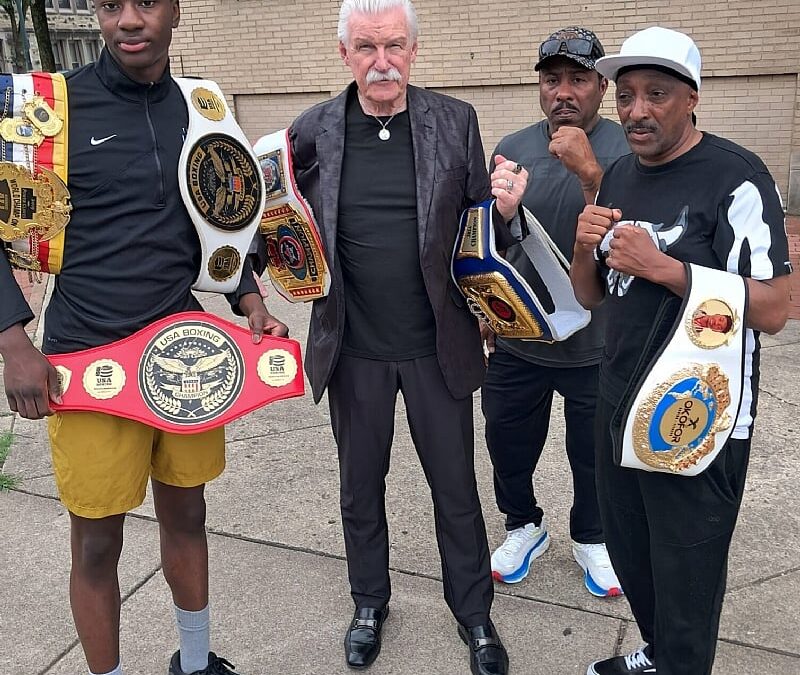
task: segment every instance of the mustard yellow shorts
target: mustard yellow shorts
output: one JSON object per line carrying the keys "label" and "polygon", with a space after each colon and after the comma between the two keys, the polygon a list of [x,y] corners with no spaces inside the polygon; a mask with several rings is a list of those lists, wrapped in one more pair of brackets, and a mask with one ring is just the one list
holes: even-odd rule
{"label": "mustard yellow shorts", "polygon": [[54,415],[47,420],[55,478],[61,500],[71,513],[87,518],[99,518],[125,513],[141,505],[144,500],[149,476],[170,486],[193,487],[206,483],[221,474],[225,466],[225,444],[224,427],[219,427],[202,433],[185,435],[165,432],[135,421],[95,412],[69,412]]}

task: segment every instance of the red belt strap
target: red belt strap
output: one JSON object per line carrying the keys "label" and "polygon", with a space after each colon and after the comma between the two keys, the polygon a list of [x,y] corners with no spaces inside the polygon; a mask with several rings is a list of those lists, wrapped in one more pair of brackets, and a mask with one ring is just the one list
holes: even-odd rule
{"label": "red belt strap", "polygon": [[196,433],[225,424],[276,400],[300,396],[304,393],[300,346],[295,340],[265,336],[259,344],[253,344],[249,330],[205,312],[184,312],[162,319],[126,338],[104,346],[67,354],[52,355],[47,357],[58,370],[62,386],[62,404],[51,404],[55,411],[95,411],[132,419],[166,431],[178,433]]}

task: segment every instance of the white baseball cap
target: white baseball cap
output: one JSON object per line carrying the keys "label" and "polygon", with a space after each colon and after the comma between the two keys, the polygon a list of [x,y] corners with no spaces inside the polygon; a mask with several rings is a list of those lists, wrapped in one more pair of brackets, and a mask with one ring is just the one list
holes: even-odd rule
{"label": "white baseball cap", "polygon": [[701,56],[696,44],[687,34],[657,26],[653,26],[633,34],[624,41],[618,55],[609,55],[598,59],[595,64],[596,71],[615,82],[619,72],[622,68],[654,66],[658,69],[667,69],[692,82],[700,89]]}

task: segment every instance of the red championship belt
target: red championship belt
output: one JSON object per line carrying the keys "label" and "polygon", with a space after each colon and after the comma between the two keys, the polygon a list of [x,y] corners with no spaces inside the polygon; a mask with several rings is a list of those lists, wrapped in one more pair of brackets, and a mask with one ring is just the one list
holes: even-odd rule
{"label": "red championship belt", "polygon": [[190,434],[223,425],[276,400],[300,396],[304,393],[300,347],[298,341],[264,335],[260,344],[253,344],[249,330],[205,312],[184,312],[162,319],[126,338],[104,346],[67,354],[52,355],[47,358],[58,370],[62,388],[62,404],[50,404],[55,411],[94,411],[132,419],[169,432]]}

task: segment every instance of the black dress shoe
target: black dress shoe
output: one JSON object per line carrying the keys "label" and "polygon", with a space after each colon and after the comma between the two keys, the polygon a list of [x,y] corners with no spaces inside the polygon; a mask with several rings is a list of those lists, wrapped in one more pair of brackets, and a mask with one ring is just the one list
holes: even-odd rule
{"label": "black dress shoe", "polygon": [[380,653],[381,645],[381,629],[389,611],[388,606],[383,609],[368,608],[356,609],[351,623],[345,636],[344,645],[347,666],[354,669],[364,669],[370,666]]}
{"label": "black dress shoe", "polygon": [[470,649],[470,667],[473,675],[507,675],[509,668],[509,661],[507,653],[492,622],[490,621],[486,624],[468,628],[461,625],[458,626],[458,632],[461,638]]}

